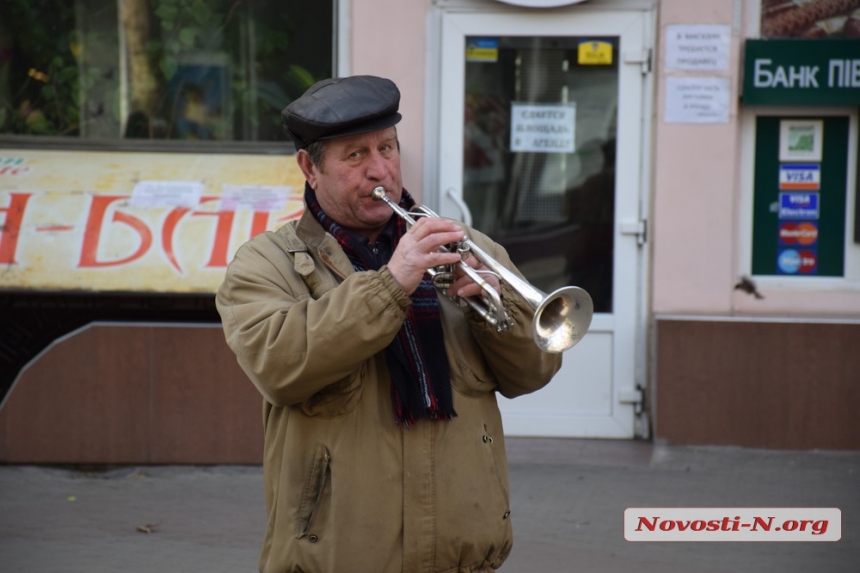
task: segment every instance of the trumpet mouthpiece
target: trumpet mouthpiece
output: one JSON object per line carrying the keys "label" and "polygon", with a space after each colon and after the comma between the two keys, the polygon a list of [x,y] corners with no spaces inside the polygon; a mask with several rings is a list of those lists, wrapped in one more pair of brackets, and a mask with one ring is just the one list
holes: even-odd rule
{"label": "trumpet mouthpiece", "polygon": [[382,200],[385,196],[386,195],[385,190],[383,187],[380,186],[373,189],[371,196],[376,200]]}

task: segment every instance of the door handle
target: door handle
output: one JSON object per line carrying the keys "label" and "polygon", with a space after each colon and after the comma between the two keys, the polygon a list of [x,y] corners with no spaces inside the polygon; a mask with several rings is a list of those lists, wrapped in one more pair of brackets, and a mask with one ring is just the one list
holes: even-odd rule
{"label": "door handle", "polygon": [[459,195],[453,187],[449,187],[446,191],[446,196],[456,205],[460,212],[461,216],[460,218],[462,222],[468,226],[472,226],[472,217],[471,212],[468,206]]}

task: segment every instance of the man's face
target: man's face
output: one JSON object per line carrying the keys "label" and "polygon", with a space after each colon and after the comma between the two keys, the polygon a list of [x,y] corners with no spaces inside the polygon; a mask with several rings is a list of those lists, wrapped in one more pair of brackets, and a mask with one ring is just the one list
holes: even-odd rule
{"label": "man's face", "polygon": [[306,152],[299,152],[298,161],[323,210],[333,219],[344,227],[366,233],[372,238],[383,228],[392,215],[391,209],[383,202],[374,200],[371,195],[374,188],[381,185],[393,201],[398,202],[402,193],[402,181],[396,129],[391,127],[380,131],[333,139],[326,142],[324,155],[320,167],[312,165]]}

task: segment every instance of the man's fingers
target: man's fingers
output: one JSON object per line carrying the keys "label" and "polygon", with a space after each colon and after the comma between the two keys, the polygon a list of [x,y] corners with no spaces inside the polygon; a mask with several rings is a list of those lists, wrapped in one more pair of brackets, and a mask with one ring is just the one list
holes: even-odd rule
{"label": "man's fingers", "polygon": [[455,233],[460,234],[458,240],[462,239],[465,235],[461,228],[455,223],[447,219],[435,217],[419,218],[415,225],[412,226],[407,232],[420,240],[430,235],[438,233]]}
{"label": "man's fingers", "polygon": [[465,236],[461,228],[450,221],[438,218],[419,219],[401,239],[388,265],[393,276],[408,294],[412,293],[428,269],[442,265],[456,264],[460,259],[460,254],[440,248],[447,244],[461,240]]}
{"label": "man's fingers", "polygon": [[[460,227],[451,221],[440,218],[422,218],[409,230],[410,239],[415,242],[417,249],[423,253],[434,254],[448,244],[457,242],[463,239],[465,235]],[[443,258],[429,266],[434,266],[440,264],[451,264],[459,261],[459,254],[453,253],[455,257],[448,256],[445,252]]]}
{"label": "man's fingers", "polygon": [[455,262],[460,260],[460,255],[456,252],[447,251],[444,247],[450,243],[454,243],[458,241],[462,238],[462,233],[456,232],[439,232],[431,234],[417,242],[425,252],[433,252],[441,249],[457,256],[451,261]]}
{"label": "man's fingers", "polygon": [[[458,268],[457,273],[457,277],[454,283],[447,292],[448,296],[458,296],[465,297],[478,295],[485,291],[483,287],[469,276],[464,274],[462,270]],[[490,272],[477,272],[481,280],[499,293],[501,292],[501,285],[498,276]],[[470,267],[486,271],[486,267],[473,257],[469,257],[466,262]]]}

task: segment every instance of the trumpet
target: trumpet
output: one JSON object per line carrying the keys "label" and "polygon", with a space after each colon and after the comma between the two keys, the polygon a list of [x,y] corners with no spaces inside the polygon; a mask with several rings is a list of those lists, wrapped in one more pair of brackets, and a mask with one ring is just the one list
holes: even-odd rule
{"label": "trumpet", "polygon": [[[532,311],[532,334],[535,344],[542,350],[549,353],[561,353],[578,343],[586,333],[590,326],[593,314],[593,302],[590,296],[584,289],[574,286],[562,287],[549,294],[542,292],[491,257],[466,236],[461,241],[444,246],[447,251],[460,253],[461,260],[455,267],[481,287],[481,296],[456,299],[470,307],[499,332],[509,330],[515,323],[505,308],[500,295],[480,274],[490,272],[521,296]],[[426,206],[418,205],[407,211],[389,198],[383,187],[376,187],[372,192],[373,199],[384,202],[400,217],[413,226],[419,217],[440,217]],[[455,265],[445,265],[427,270],[436,288],[444,291],[454,283]],[[465,262],[470,253],[489,270],[476,270]]]}

